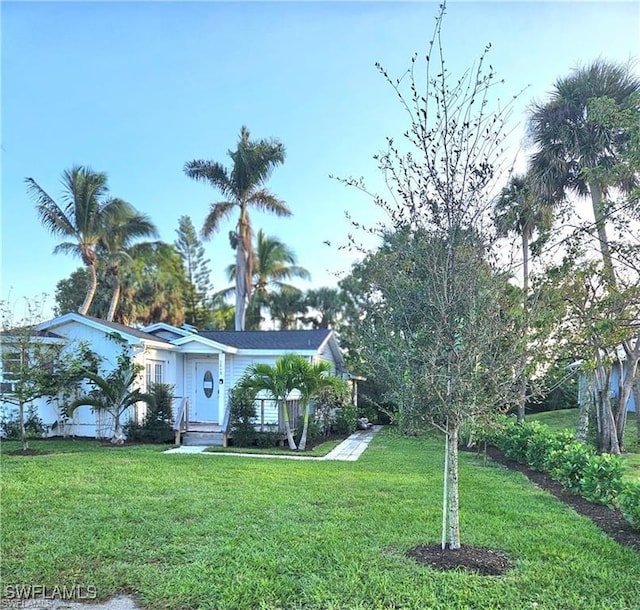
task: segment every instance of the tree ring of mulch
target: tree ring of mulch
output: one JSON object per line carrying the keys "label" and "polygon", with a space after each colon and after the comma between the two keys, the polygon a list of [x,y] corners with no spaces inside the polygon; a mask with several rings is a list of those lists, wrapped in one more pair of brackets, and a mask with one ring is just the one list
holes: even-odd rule
{"label": "tree ring of mulch", "polygon": [[406,555],[419,563],[427,565],[436,570],[442,571],[453,570],[462,570],[484,576],[498,576],[504,574],[514,566],[505,554],[501,551],[467,545],[463,545],[458,549],[453,550],[449,548],[442,549],[441,544],[432,544],[430,545],[419,545],[407,551]]}

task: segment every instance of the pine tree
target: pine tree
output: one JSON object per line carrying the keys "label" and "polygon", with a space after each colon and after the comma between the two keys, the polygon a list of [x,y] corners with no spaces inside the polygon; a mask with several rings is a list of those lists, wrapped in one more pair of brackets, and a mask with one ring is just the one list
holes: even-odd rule
{"label": "pine tree", "polygon": [[209,260],[205,258],[205,251],[190,217],[185,215],[179,219],[179,226],[177,230],[178,238],[175,243],[176,248],[181,258],[188,284],[185,294],[186,316],[186,322],[200,327],[204,326],[207,320],[206,309],[210,288],[210,279]]}

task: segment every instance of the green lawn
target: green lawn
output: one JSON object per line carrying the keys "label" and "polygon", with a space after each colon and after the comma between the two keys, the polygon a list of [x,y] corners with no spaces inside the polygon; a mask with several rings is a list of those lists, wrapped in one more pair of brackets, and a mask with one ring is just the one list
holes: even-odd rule
{"label": "green lawn", "polygon": [[[634,479],[640,481],[640,443],[637,436],[636,417],[635,413],[629,413],[624,436],[625,459],[627,478]],[[577,429],[578,417],[578,409],[567,409],[546,412],[529,415],[528,419],[537,420],[555,430],[561,430],[567,428],[573,430]]]}
{"label": "green lawn", "polygon": [[463,543],[505,550],[516,564],[504,577],[483,577],[456,572],[438,573],[403,556],[413,545],[439,541],[442,444],[432,439],[404,439],[382,430],[358,462],[293,461],[189,455],[165,455],[157,447],[101,447],[94,443],[32,443],[60,453],[35,457],[2,456],[2,584],[95,585],[101,598],[128,591],[147,609],[383,609],[399,608],[456,610],[631,610],[640,606],[640,554],[614,542],[593,525],[529,482],[523,475],[493,465],[485,466],[471,454],[461,454],[461,514]]}

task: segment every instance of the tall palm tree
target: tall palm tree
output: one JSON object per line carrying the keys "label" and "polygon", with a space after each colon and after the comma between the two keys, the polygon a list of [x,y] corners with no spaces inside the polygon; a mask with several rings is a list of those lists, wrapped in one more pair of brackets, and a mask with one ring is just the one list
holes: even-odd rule
{"label": "tall palm tree", "polygon": [[157,237],[158,233],[156,227],[148,216],[137,212],[131,205],[123,201],[117,215],[109,216],[106,220],[106,231],[99,241],[97,249],[99,254],[103,255],[107,262],[106,275],[112,285],[112,294],[106,318],[108,322],[113,321],[121,292],[120,269],[120,262],[132,261],[131,250],[134,241],[142,237]]}
{"label": "tall palm tree", "polygon": [[195,160],[186,163],[184,169],[186,175],[196,180],[207,182],[221,193],[226,199],[211,204],[209,213],[206,217],[202,233],[207,238],[219,229],[221,221],[231,215],[234,209],[238,208],[238,218],[232,240],[236,251],[236,302],[235,322],[236,330],[245,330],[245,313],[251,296],[254,261],[254,254],[252,244],[252,229],[249,214],[249,208],[268,211],[280,216],[290,216],[291,212],[287,205],[265,188],[264,184],[275,167],[284,162],[285,154],[284,146],[277,140],[265,140],[251,141],[248,129],[243,125],[236,150],[228,153],[233,163],[230,171],[217,161]]}
{"label": "tall palm tree", "polygon": [[[293,251],[275,236],[266,236],[263,231],[259,230],[256,236],[254,248],[254,262],[252,282],[252,296],[246,315],[257,329],[262,319],[262,306],[267,305],[271,287],[279,290],[296,291],[296,288],[285,282],[293,278],[310,279],[310,274],[306,268],[296,264],[297,260]],[[236,264],[228,266],[229,280],[236,280]],[[227,290],[221,293],[226,294]]]}
{"label": "tall palm tree", "polygon": [[[530,243],[536,230],[542,231],[550,229],[553,221],[553,211],[551,205],[537,198],[531,186],[529,177],[525,175],[513,175],[500,193],[494,204],[495,221],[499,234],[506,236],[512,233],[520,236],[523,262],[523,308],[525,320],[525,327],[524,332],[528,333],[529,262],[530,250]],[[523,351],[520,372],[520,387],[518,407],[518,421],[524,422],[528,380],[524,372],[528,357],[526,346]]]}
{"label": "tall palm tree", "polygon": [[125,203],[121,200],[108,198],[107,177],[105,173],[92,171],[89,167],[74,166],[69,170],[65,170],[62,177],[63,192],[60,205],[32,178],[26,178],[28,194],[35,200],[37,212],[43,225],[55,236],[67,239],[55,247],[54,253],[70,253],[80,257],[90,272],[90,281],[86,296],[78,311],[83,315],[87,313],[96,291],[97,279],[96,267],[97,261],[96,247],[106,233],[109,218],[118,217],[122,211]]}
{"label": "tall palm tree", "polygon": [[633,176],[623,176],[613,179],[610,172],[605,178],[605,172],[620,163],[620,155],[628,141],[627,134],[598,120],[589,105],[599,99],[609,99],[621,110],[634,103],[634,94],[640,93],[640,79],[626,66],[607,62],[600,59],[587,66],[574,70],[570,76],[558,79],[547,101],[533,105],[529,120],[529,130],[536,150],[531,159],[530,172],[536,184],[551,202],[562,200],[569,191],[582,196],[590,196],[606,278],[613,283],[615,279],[606,228],[606,207],[604,202],[608,189],[615,186],[626,190],[634,186]]}

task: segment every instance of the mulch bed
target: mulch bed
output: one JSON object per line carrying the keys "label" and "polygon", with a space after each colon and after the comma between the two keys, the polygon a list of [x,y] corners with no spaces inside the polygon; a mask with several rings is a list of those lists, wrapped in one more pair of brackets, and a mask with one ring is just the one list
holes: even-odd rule
{"label": "mulch bed", "polygon": [[640,552],[640,532],[632,528],[631,524],[625,519],[621,512],[603,505],[594,504],[562,487],[560,483],[554,480],[546,473],[534,471],[526,466],[504,456],[503,452],[494,447],[487,447],[487,453],[488,457],[512,470],[516,470],[523,473],[537,486],[549,492],[557,498],[574,509],[578,513],[591,519],[593,523],[608,535],[619,543]]}
{"label": "mulch bed", "polygon": [[[619,543],[640,552],[640,532],[634,529],[619,511],[603,505],[594,504],[564,488],[547,474],[533,470],[504,456],[503,452],[494,447],[487,447],[487,454],[492,460],[512,470],[516,470],[523,473],[537,486],[547,491],[582,515],[587,517],[604,532]],[[440,544],[418,545],[406,553],[407,556],[436,570],[464,570],[482,575],[493,576],[503,574],[513,566],[508,557],[500,551],[464,545],[458,550],[442,549]]]}

